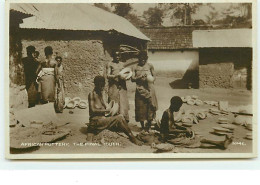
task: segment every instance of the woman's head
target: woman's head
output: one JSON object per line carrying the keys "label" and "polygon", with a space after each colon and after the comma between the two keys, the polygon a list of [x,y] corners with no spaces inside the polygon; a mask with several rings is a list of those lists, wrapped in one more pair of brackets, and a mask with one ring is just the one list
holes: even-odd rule
{"label": "woman's head", "polygon": [[118,51],[114,51],[113,54],[113,61],[117,63],[121,60],[121,53]]}
{"label": "woman's head", "polygon": [[61,64],[62,60],[62,57],[58,56],[54,58],[56,59],[54,60],[56,60],[58,64]]}
{"label": "woman's head", "polygon": [[105,85],[105,78],[102,76],[97,76],[94,78],[94,82],[95,88],[96,90],[101,91],[104,89]]}
{"label": "woman's head", "polygon": [[180,109],[183,103],[182,99],[178,96],[175,96],[171,98],[170,103],[170,107],[171,111],[173,111],[178,112]]}
{"label": "woman's head", "polygon": [[34,51],[35,53],[36,48],[33,46],[31,45],[26,48],[27,54],[27,56],[33,56]]}
{"label": "woman's head", "polygon": [[141,51],[139,55],[139,63],[140,65],[144,65],[147,61],[148,58],[147,53],[146,51]]}
{"label": "woman's head", "polygon": [[47,46],[46,48],[45,46],[44,53],[45,51],[45,56],[49,56],[53,54],[53,50],[51,46]]}
{"label": "woman's head", "polygon": [[38,58],[40,54],[39,51],[35,51],[33,54],[33,57],[37,59]]}

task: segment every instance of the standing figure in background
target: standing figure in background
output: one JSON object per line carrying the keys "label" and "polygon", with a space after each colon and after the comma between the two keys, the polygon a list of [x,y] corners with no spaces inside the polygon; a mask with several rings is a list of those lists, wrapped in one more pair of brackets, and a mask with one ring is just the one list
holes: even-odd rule
{"label": "standing figure in background", "polygon": [[[154,75],[154,68],[152,64],[147,63],[148,55],[147,57],[147,52],[143,51],[141,51],[139,55],[139,59],[138,64],[134,67],[133,72],[132,81],[137,83],[136,84],[135,103],[135,117],[136,121],[141,123],[141,128],[148,132],[149,132],[150,127],[153,120],[156,116],[156,112],[158,108],[158,105],[154,87],[155,76]],[[146,120],[148,124],[144,125],[144,123]]]}
{"label": "standing figure in background", "polygon": [[27,57],[23,58],[22,61],[22,62],[24,66],[25,81],[27,93],[28,95],[28,108],[33,107],[37,104],[38,100],[37,91],[38,86],[36,82],[37,75],[36,74],[37,69],[39,65],[39,62],[34,58],[35,54],[35,47],[33,46],[29,46],[26,48],[27,52]]}
{"label": "standing figure in background", "polygon": [[55,90],[55,84],[54,69],[57,63],[54,58],[53,55],[53,50],[51,46],[47,46],[44,50],[46,58],[44,62],[42,62],[37,71],[38,72],[38,76],[37,80],[40,85],[39,91],[41,95],[42,104],[43,103],[54,102]]}
{"label": "standing figure in background", "polygon": [[113,61],[108,63],[108,65],[106,67],[106,76],[108,80],[109,89],[108,90],[108,102],[112,101],[113,100],[117,103],[119,104],[119,113],[124,116],[125,119],[128,123],[129,121],[129,113],[128,115],[129,108],[129,104],[128,100],[127,93],[126,79],[123,79],[119,74],[120,71],[124,68],[124,64],[121,60],[121,56],[120,52],[114,52],[113,55]]}
{"label": "standing figure in background", "polygon": [[55,111],[58,113],[62,113],[63,111],[64,106],[65,102],[64,91],[63,77],[63,73],[62,58],[59,56],[58,55],[55,59],[57,63],[57,65],[55,67],[55,79],[56,83],[55,94],[55,104],[54,102]]}

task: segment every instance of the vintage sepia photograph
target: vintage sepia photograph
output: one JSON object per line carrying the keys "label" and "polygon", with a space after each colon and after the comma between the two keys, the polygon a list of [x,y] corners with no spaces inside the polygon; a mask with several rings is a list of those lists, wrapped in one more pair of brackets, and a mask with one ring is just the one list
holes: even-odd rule
{"label": "vintage sepia photograph", "polygon": [[142,158],[251,158],[256,157],[257,132],[256,101],[256,20],[256,1],[241,2],[237,0],[232,2],[219,1],[215,3],[188,2],[156,3],[152,1],[148,3],[88,3],[67,1],[62,3],[36,1],[32,3],[6,1],[7,26],[6,61],[6,88],[7,96],[6,107],[7,111],[6,134],[6,159],[49,159]]}

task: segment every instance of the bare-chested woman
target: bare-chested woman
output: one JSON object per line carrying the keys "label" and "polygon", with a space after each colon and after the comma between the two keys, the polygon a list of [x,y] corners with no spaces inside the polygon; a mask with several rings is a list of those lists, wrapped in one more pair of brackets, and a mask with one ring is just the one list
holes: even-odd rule
{"label": "bare-chested woman", "polygon": [[[132,81],[137,83],[136,84],[135,103],[135,117],[136,121],[141,123],[141,126],[145,131],[149,131],[153,119],[155,118],[157,109],[158,109],[158,105],[154,87],[154,83],[155,77],[153,64],[147,63],[148,56],[146,51],[141,51],[139,56],[139,60],[137,65],[134,67],[133,72]],[[154,79],[152,81],[148,80],[149,77]],[[144,122],[147,121],[147,123],[145,127]]]}
{"label": "bare-chested woman", "polygon": [[120,71],[124,68],[124,64],[121,60],[121,56],[120,52],[114,52],[113,55],[113,61],[108,63],[108,65],[106,67],[106,76],[108,80],[108,87],[109,85],[108,94],[108,102],[112,101],[113,100],[117,103],[119,104],[119,110],[120,114],[122,114],[127,122],[129,122],[129,113],[128,115],[129,108],[129,104],[127,95],[127,91],[126,80],[121,78],[119,74]]}
{"label": "bare-chested woman", "polygon": [[142,143],[141,141],[137,140],[133,134],[128,126],[126,121],[122,115],[120,114],[115,116],[107,117],[106,118],[105,113],[111,112],[109,111],[111,110],[107,109],[106,104],[104,100],[103,92],[105,84],[105,78],[101,76],[96,76],[94,80],[95,89],[89,94],[88,99],[89,103],[89,107],[90,123],[88,127],[88,135],[87,141],[91,141],[93,134],[97,134],[102,131],[106,129],[114,128],[115,127],[125,133],[134,144],[141,145]]}

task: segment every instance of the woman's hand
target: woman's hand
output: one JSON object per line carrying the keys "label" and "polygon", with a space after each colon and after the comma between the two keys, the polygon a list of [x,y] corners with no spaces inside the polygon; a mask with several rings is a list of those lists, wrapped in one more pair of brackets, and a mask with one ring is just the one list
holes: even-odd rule
{"label": "woman's hand", "polygon": [[111,110],[111,108],[106,108],[105,111],[105,113],[109,113]]}

